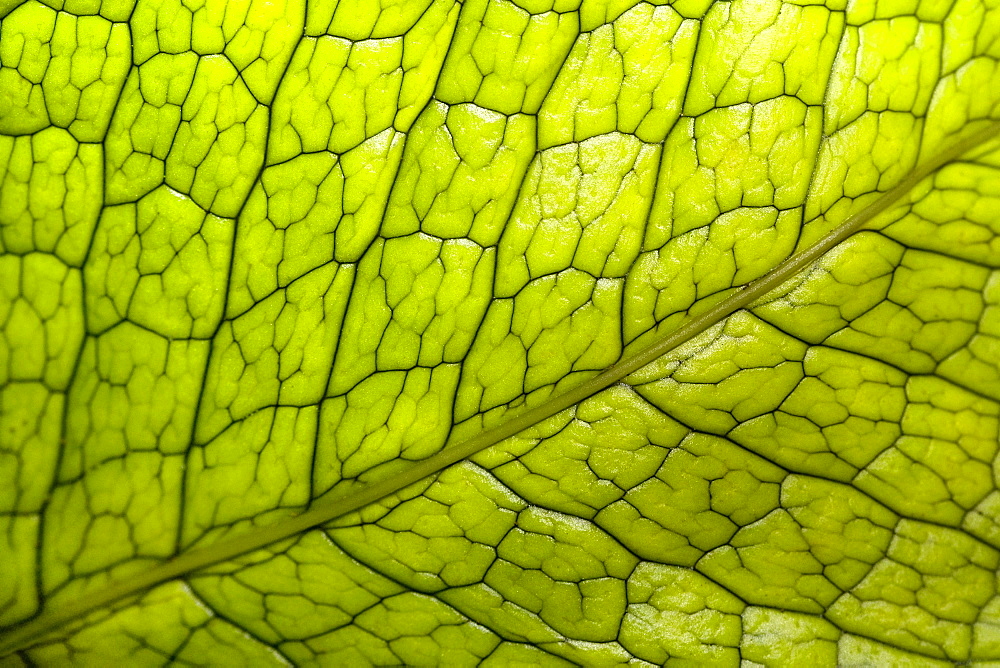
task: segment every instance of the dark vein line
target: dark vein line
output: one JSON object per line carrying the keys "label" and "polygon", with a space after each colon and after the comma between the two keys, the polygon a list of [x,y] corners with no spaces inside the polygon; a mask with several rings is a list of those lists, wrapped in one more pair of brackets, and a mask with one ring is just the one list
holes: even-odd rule
{"label": "dark vein line", "polygon": [[993,121],[970,134],[914,170],[897,185],[880,196],[812,245],[782,262],[765,276],[748,284],[711,308],[691,318],[643,350],[616,363],[603,372],[578,386],[469,439],[449,447],[397,474],[350,495],[319,502],[299,515],[205,547],[193,549],[146,571],[132,575],[126,580],[112,581],[105,588],[47,611],[32,620],[11,628],[0,640],[0,658],[34,644],[44,635],[56,631],[62,634],[71,622],[122,599],[136,596],[157,585],[290,538],[387,497],[569,408],[624,379],[629,375],[692,339],[736,312],[748,307],[820,258],[907,195],[916,185],[945,165],[1000,135],[1000,121]]}

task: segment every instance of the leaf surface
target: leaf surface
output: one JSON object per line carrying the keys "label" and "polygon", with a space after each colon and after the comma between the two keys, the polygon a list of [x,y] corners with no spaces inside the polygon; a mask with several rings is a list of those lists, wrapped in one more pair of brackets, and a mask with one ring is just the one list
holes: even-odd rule
{"label": "leaf surface", "polygon": [[894,665],[1000,661],[1000,496],[996,474],[1000,387],[1000,7],[985,0],[838,3],[684,0],[662,4],[579,1],[262,2],[30,2],[0,2],[0,619],[0,653],[9,664],[531,664]]}

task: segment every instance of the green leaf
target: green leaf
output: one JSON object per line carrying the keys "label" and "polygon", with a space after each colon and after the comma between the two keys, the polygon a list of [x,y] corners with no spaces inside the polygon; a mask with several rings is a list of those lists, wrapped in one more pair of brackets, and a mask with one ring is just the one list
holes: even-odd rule
{"label": "green leaf", "polygon": [[636,665],[943,665],[1000,661],[1000,477],[1000,6],[991,0],[601,2],[597,0],[268,1],[0,2],[0,656],[5,664]]}

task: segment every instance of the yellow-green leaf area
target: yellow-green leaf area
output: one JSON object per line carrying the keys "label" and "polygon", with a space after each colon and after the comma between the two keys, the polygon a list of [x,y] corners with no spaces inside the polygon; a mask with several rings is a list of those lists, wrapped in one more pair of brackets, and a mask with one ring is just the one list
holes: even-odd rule
{"label": "yellow-green leaf area", "polygon": [[888,365],[830,348],[814,347],[805,355],[802,379],[774,411],[743,423],[731,432],[732,438],[746,447],[774,461],[797,470],[848,482],[900,437],[902,431],[900,423],[906,410],[905,375]]}
{"label": "yellow-green leaf area", "polygon": [[101,259],[85,266],[84,276],[93,289],[88,292],[91,331],[103,331],[126,319],[170,338],[207,337],[214,331],[222,317],[224,288],[232,247],[232,222],[206,213],[188,199],[162,186],[140,200],[138,204],[109,208],[98,225],[93,241]]}
{"label": "yellow-green leaf area", "polygon": [[955,526],[961,523],[966,512],[985,498],[992,488],[992,463],[997,451],[998,405],[939,379],[916,377],[907,384],[909,403],[901,419],[902,435],[857,477],[857,486],[908,515]]}
{"label": "yellow-green leaf area", "polygon": [[655,664],[665,664],[673,660],[690,663],[729,663],[739,660],[740,616],[745,608],[744,604],[729,592],[695,572],[676,567],[645,563],[636,570],[628,582],[629,606],[622,628],[622,643],[640,658]]}
{"label": "yellow-green leaf area", "polygon": [[986,666],[1000,663],[1000,8],[994,0],[868,0],[314,0],[0,0],[0,665],[436,665]]}
{"label": "yellow-green leaf area", "polygon": [[48,126],[48,113],[42,81],[52,55],[52,41],[57,13],[39,3],[23,3],[0,21],[0,80],[6,93],[0,103],[0,117],[4,134],[17,134],[34,132]]}
{"label": "yellow-green leaf area", "polygon": [[829,617],[842,628],[856,632],[867,626],[866,633],[875,638],[909,651],[955,661],[968,659],[971,650],[973,627],[978,611],[994,596],[998,551],[950,529],[911,521],[902,521],[886,555],[862,581],[830,608]]}
{"label": "yellow-green leaf area", "polygon": [[644,142],[662,142],[665,133],[679,117],[678,94],[687,82],[689,62],[695,46],[698,30],[696,21],[685,21],[670,7],[639,4],[614,21],[579,36],[539,113],[540,146],[546,147],[578,141],[617,130],[634,135]]}
{"label": "yellow-green leaf area", "polygon": [[740,648],[740,656],[751,665],[836,665],[838,648],[837,642],[841,634],[837,628],[824,619],[807,615],[759,607],[748,607],[743,614],[743,637]]}
{"label": "yellow-green leaf area", "polygon": [[495,458],[478,457],[502,482],[527,500],[540,506],[594,520],[638,554],[642,555],[641,541],[636,541],[633,532],[637,530],[638,521],[616,522],[618,501],[656,473],[672,448],[678,445],[687,432],[682,426],[659,413],[630,390],[618,387],[596,396],[581,405],[568,424],[561,422],[559,430],[516,458],[509,456],[501,464]]}
{"label": "yellow-green leaf area", "polygon": [[439,99],[448,104],[470,101],[480,106],[506,114],[519,112],[536,113],[556,74],[560,62],[569,50],[577,33],[579,20],[574,12],[548,11],[529,13],[508,0],[474,0],[457,30],[442,70],[437,92]]}
{"label": "yellow-green leaf area", "polygon": [[4,252],[21,255],[37,250],[53,255],[67,265],[78,267],[83,264],[86,254],[84,240],[89,241],[96,225],[101,205],[101,150],[98,145],[76,141],[68,131],[50,126],[32,135],[6,136],[0,139],[0,164],[5,165],[0,189],[4,202],[0,239]]}
{"label": "yellow-green leaf area", "polygon": [[105,201],[110,204],[134,201],[164,183],[166,160],[181,122],[182,107],[197,68],[198,60],[194,54],[188,52],[175,54],[160,53],[133,69],[124,86],[114,113],[105,146]]}

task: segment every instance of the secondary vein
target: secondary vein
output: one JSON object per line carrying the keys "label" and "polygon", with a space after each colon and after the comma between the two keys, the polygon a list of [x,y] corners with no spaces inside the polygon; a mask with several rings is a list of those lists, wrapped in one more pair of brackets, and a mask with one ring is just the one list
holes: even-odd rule
{"label": "secondary vein", "polygon": [[920,182],[947,164],[1000,135],[1000,121],[995,121],[969,135],[915,169],[897,185],[881,195],[816,242],[785,260],[766,275],[748,284],[711,308],[687,320],[644,349],[619,361],[588,381],[467,440],[446,448],[402,472],[347,496],[320,501],[300,514],[268,526],[257,528],[242,535],[222,540],[208,547],[192,549],[146,571],[109,584],[101,590],[42,613],[30,621],[10,628],[0,639],[0,658],[30,646],[54,631],[63,632],[66,624],[118,601],[136,596],[155,586],[295,536],[387,497],[569,408],[624,379],[629,375],[683,344],[774,290],[848,238],[905,196]]}

